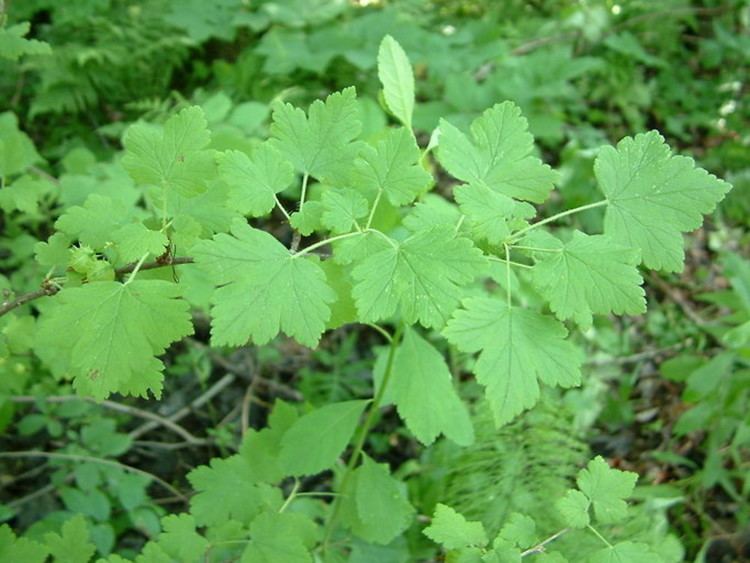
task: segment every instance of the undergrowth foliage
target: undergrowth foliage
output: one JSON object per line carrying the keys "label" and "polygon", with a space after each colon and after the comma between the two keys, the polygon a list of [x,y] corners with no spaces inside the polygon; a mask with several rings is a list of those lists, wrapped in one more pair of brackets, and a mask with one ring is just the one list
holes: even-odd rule
{"label": "undergrowth foliage", "polygon": [[[682,234],[696,229],[731,188],[684,156],[675,155],[657,131],[638,134],[599,150],[594,167],[602,199],[541,218],[537,212],[555,188],[559,175],[539,157],[521,109],[510,101],[495,104],[474,120],[467,132],[443,118],[424,149],[412,131],[415,97],[413,70],[402,47],[388,35],[380,44],[377,73],[383,87],[382,100],[397,124],[378,134],[363,134],[361,107],[354,88],[345,88],[303,109],[278,100],[273,107],[269,138],[240,150],[216,150],[204,109],[186,106],[161,124],[140,121],[124,132],[121,164],[132,182],[127,190],[82,195],[56,220],[54,234],[34,248],[36,264],[47,273],[38,290],[6,300],[0,311],[34,327],[33,351],[57,378],[70,381],[79,394],[103,400],[114,394],[159,398],[162,394],[165,350],[194,332],[191,312],[209,307],[211,347],[263,346],[282,334],[314,350],[326,332],[351,323],[369,325],[384,345],[374,365],[374,396],[304,408],[277,400],[265,428],[247,432],[238,453],[192,470],[188,477],[195,491],[189,512],[163,517],[161,533],[145,545],[135,561],[342,561],[351,553],[399,542],[418,516],[404,481],[363,449],[384,405],[393,404],[406,430],[425,447],[444,435],[456,464],[424,534],[443,548],[451,561],[515,561],[532,556],[542,561],[676,561],[675,551],[648,538],[648,523],[635,521],[627,505],[637,475],[612,469],[598,456],[577,474],[573,489],[567,479],[585,456],[579,442],[563,433],[540,399],[549,388],[581,385],[584,355],[568,332],[591,327],[593,315],[639,315],[647,310],[641,269],[680,272],[684,261]],[[0,560],[41,562],[49,555],[87,562],[94,552],[83,517],[78,517],[41,539],[16,538],[7,527],[0,528]],[[30,174],[40,157],[9,113],[0,120],[8,157],[0,161],[6,196],[22,209],[21,188],[30,183],[39,194],[51,191],[45,180]],[[462,494],[461,465],[487,467],[487,447],[509,490],[526,485],[526,498],[502,502],[502,513],[480,522],[492,508]],[[562,453],[558,477],[534,489],[522,469],[546,438]],[[470,364],[488,414],[478,418],[458,391],[446,354],[458,355]],[[589,233],[558,228],[558,220],[591,209],[603,215],[603,232]],[[12,57],[45,52],[44,46],[23,40],[22,27],[2,31]],[[287,241],[270,229],[275,220],[288,223],[295,234]],[[314,488],[316,475],[333,471],[329,489]],[[532,287],[540,299],[530,304],[519,288]],[[532,408],[526,432],[517,417]],[[438,173],[450,176],[449,185],[436,187]],[[105,166],[99,173],[103,181],[118,174]],[[26,304],[33,301],[39,315],[32,317]],[[525,454],[516,461],[509,457],[518,447]]]}

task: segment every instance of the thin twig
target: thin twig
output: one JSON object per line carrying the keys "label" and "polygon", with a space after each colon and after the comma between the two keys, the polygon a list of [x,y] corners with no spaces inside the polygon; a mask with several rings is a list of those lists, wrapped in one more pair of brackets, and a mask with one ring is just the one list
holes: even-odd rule
{"label": "thin twig", "polygon": [[258,378],[254,377],[253,378],[247,388],[241,404],[241,435],[244,439],[249,427],[250,409],[250,405],[254,398],[255,394],[255,388],[258,383]]}
{"label": "thin twig", "polygon": [[608,365],[622,365],[631,364],[656,357],[662,354],[680,350],[690,345],[692,341],[689,339],[685,342],[681,342],[665,347],[641,352],[621,357],[599,358],[593,358],[586,361],[585,365],[593,367]]}
{"label": "thin twig", "polygon": [[16,403],[34,403],[41,401],[48,403],[63,403],[80,400],[112,410],[152,421],[171,430],[183,438],[184,440],[192,445],[203,445],[207,440],[196,437],[184,428],[172,421],[152,412],[135,407],[118,403],[110,400],[97,400],[92,398],[73,395],[60,395],[58,396],[16,396],[9,399]]}
{"label": "thin twig", "polygon": [[47,452],[32,450],[22,451],[0,452],[0,458],[38,458],[53,459],[81,462],[88,462],[115,467],[130,472],[139,474],[152,479],[184,502],[188,502],[188,498],[171,485],[156,475],[132,466],[121,463],[117,461],[83,455],[54,452]]}
{"label": "thin twig", "polygon": [[[132,442],[134,446],[138,446],[142,448],[156,448],[173,451],[181,449],[194,447],[196,444],[187,441],[179,442],[164,442],[145,440],[136,440]],[[202,443],[208,445],[214,442],[207,440],[203,440]]]}
{"label": "thin twig", "polygon": [[564,528],[551,536],[547,538],[538,544],[532,547],[521,553],[521,558],[529,555],[542,553],[546,550],[546,546],[568,532],[570,528]]}
{"label": "thin twig", "polygon": [[191,343],[195,343],[200,348],[205,349],[210,356],[211,360],[227,371],[241,377],[246,380],[250,378],[257,379],[258,383],[263,385],[268,389],[295,401],[299,402],[305,399],[300,392],[282,383],[269,379],[263,377],[255,373],[251,375],[248,371],[235,364],[219,353],[209,348],[205,344],[191,339]]}
{"label": "thin twig", "polygon": [[[172,422],[176,422],[187,416],[209,401],[218,394],[225,388],[235,381],[236,376],[230,373],[224,376],[207,390],[188,405],[182,408],[165,418]],[[146,433],[158,427],[160,424],[154,421],[149,421],[129,433],[130,438],[134,440]]]}
{"label": "thin twig", "polygon": [[53,492],[59,488],[59,485],[56,483],[50,483],[22,497],[13,500],[7,503],[7,506],[11,508],[16,508],[38,497],[43,496],[49,493]]}
{"label": "thin twig", "polygon": [[673,301],[682,309],[686,316],[690,318],[695,324],[701,327],[707,326],[708,322],[698,314],[692,306],[682,295],[679,291],[671,286],[659,276],[653,272],[648,275],[649,282],[655,285],[668,297]]}

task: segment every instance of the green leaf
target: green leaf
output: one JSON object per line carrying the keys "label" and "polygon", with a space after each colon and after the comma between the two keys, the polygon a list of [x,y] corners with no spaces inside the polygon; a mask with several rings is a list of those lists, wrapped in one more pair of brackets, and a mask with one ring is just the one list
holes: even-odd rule
{"label": "green leaf", "polygon": [[229,205],[244,215],[249,215],[257,217],[269,214],[276,204],[276,194],[287,188],[294,179],[294,169],[270,143],[265,142],[254,149],[250,157],[243,152],[235,150],[229,151],[219,158],[219,171],[222,179],[230,186]]}
{"label": "green leaf", "polygon": [[55,226],[58,230],[78,240],[83,244],[96,249],[104,249],[108,242],[113,242],[113,233],[129,222],[129,213],[124,204],[108,197],[96,194],[90,194],[83,206],[74,206],[70,208],[56,221]]}
{"label": "green leaf", "polygon": [[195,518],[197,524],[203,526],[217,525],[231,519],[247,524],[265,507],[277,510],[282,503],[281,490],[264,483],[256,483],[254,470],[249,460],[244,455],[234,455],[224,459],[215,458],[211,460],[209,465],[200,466],[189,473],[187,478],[197,493],[190,500],[191,513]]}
{"label": "green leaf", "polygon": [[35,347],[37,355],[50,365],[62,361],[69,374],[74,377],[74,387],[82,394],[103,398],[115,392],[146,397],[149,390],[157,396],[161,393],[163,364],[153,356],[163,353],[170,344],[192,333],[193,329],[188,304],[179,298],[180,290],[175,284],[157,280],[136,280],[128,284],[116,282],[93,282],[81,287],[66,288],[54,297],[54,306],[44,312],[41,320]]}
{"label": "green leaf", "polygon": [[357,184],[358,188],[371,192],[384,194],[393,205],[400,206],[410,203],[428,187],[432,181],[432,176],[420,164],[421,153],[411,132],[404,128],[388,129],[385,137],[376,142],[375,146],[366,144],[359,159],[355,161]]}
{"label": "green leaf", "polygon": [[35,215],[39,213],[39,203],[47,196],[56,192],[56,187],[47,180],[38,179],[28,175],[23,175],[10,184],[5,186],[0,192],[0,208],[7,213],[17,210],[24,214]]}
{"label": "green leaf", "polygon": [[590,523],[589,511],[590,502],[586,495],[577,490],[572,489],[567,491],[566,495],[557,501],[556,506],[564,521],[565,526],[575,528],[586,528]]}
{"label": "green leaf", "polygon": [[258,482],[265,482],[271,484],[281,481],[286,475],[280,461],[281,441],[285,433],[298,419],[297,409],[277,399],[269,417],[267,427],[260,430],[248,429],[240,447],[240,454],[247,462],[250,470],[245,478]]}
{"label": "green leaf", "polygon": [[589,462],[586,469],[581,470],[577,478],[578,487],[589,499],[593,505],[595,514],[598,521],[606,524],[619,522],[627,517],[627,504],[624,499],[628,498],[632,493],[638,477],[636,473],[612,469],[600,455]]}
{"label": "green leaf", "polygon": [[123,166],[137,183],[158,186],[168,190],[173,190],[185,197],[192,197],[206,190],[206,182],[213,177],[215,166],[213,151],[205,150],[211,140],[203,110],[198,106],[193,106],[184,109],[166,121],[163,127],[138,122],[127,129],[123,139],[125,154],[122,160]]}
{"label": "green leaf", "polygon": [[293,163],[296,170],[324,181],[330,176],[335,176],[344,167],[350,166],[357,152],[357,144],[350,143],[359,135],[361,127],[355,89],[351,87],[327,97],[325,103],[319,100],[312,103],[307,117],[304,111],[289,104],[279,102],[274,105],[273,120],[270,130],[274,146]]}
{"label": "green leaf", "polygon": [[391,248],[395,242],[388,237],[372,231],[365,231],[361,235],[354,237],[350,237],[333,243],[334,249],[334,259],[337,263],[345,265],[362,262],[369,257],[377,253]]}
{"label": "green leaf", "polygon": [[200,194],[190,197],[185,197],[177,193],[170,194],[163,190],[156,190],[158,195],[154,199],[154,208],[159,209],[163,208],[163,195],[167,200],[167,215],[174,218],[172,225],[175,233],[182,230],[181,234],[191,243],[182,242],[183,246],[190,246],[196,240],[193,238],[196,226],[198,234],[210,235],[217,232],[224,232],[228,230],[233,221],[240,220],[240,215],[228,205],[230,188],[225,182],[213,180],[209,183],[210,189]]}
{"label": "green leaf", "polygon": [[313,201],[307,200],[302,206],[299,211],[292,213],[290,217],[290,225],[301,234],[308,237],[313,232],[321,228],[322,224],[321,220],[324,209],[323,203],[317,201]]}
{"label": "green leaf", "polygon": [[[160,545],[154,541],[151,541],[145,544],[141,552],[135,559],[136,563],[174,563],[174,559],[168,555]],[[116,555],[110,555],[110,559],[106,563],[122,563],[123,560]]]}
{"label": "green leaf", "polygon": [[664,561],[658,554],[654,553],[648,545],[643,543],[637,542],[625,541],[616,544],[610,547],[606,547],[594,553],[589,560],[592,563],[663,563]]}
{"label": "green leaf", "polygon": [[398,42],[391,35],[386,35],[380,43],[378,55],[378,76],[383,86],[383,94],[389,110],[396,117],[408,128],[412,129],[412,118],[415,100],[415,85],[412,67],[406,54]]}
{"label": "green leaf", "polygon": [[528,125],[520,110],[514,103],[506,101],[487,110],[471,124],[472,142],[462,132],[445,120],[440,121],[440,134],[438,150],[438,158],[443,167],[454,177],[470,184],[485,184],[494,191],[510,197],[540,203],[546,200],[557,178],[557,173],[531,154],[534,147],[533,137],[528,131]]}
{"label": "green leaf", "polygon": [[367,257],[356,266],[352,273],[355,283],[353,293],[361,321],[376,322],[389,317],[399,311],[404,321],[409,324],[419,321],[425,327],[442,327],[458,304],[462,295],[461,287],[467,284],[484,271],[487,262],[480,250],[474,247],[470,240],[463,238],[454,238],[451,230],[438,227],[415,234],[399,244],[392,240],[392,245]]}
{"label": "green leaf", "polygon": [[703,223],[703,214],[711,212],[732,186],[696,166],[692,158],[672,155],[670,149],[657,131],[622,139],[616,147],[603,147],[595,162],[595,174],[608,202],[603,231],[624,244],[640,249],[643,263],[649,268],[675,272],[682,271],[684,257],[682,233],[696,229]]}
{"label": "green leaf", "polygon": [[228,42],[233,41],[235,34],[235,27],[233,23],[241,5],[241,0],[216,0],[208,4],[199,0],[182,0],[172,3],[171,9],[162,16],[166,22],[185,31],[188,37],[197,44],[205,43],[209,38],[215,37]]}
{"label": "green leaf", "polygon": [[111,512],[111,505],[107,496],[98,489],[86,491],[71,487],[60,487],[59,493],[67,509],[74,513],[90,516],[93,520],[104,521],[109,520]]}
{"label": "green leaf", "polygon": [[58,272],[62,271],[67,267],[71,252],[70,247],[71,242],[70,238],[61,232],[57,232],[49,237],[46,242],[38,242],[34,248],[35,256],[37,263],[46,269],[53,269]]}
{"label": "green leaf", "polygon": [[148,253],[155,257],[161,256],[169,243],[168,237],[162,231],[155,231],[148,228],[142,223],[130,223],[121,227],[111,234],[111,238],[117,249],[119,259],[124,262],[133,262],[139,260],[144,254]]}
{"label": "green leaf", "polygon": [[28,136],[18,129],[18,121],[15,115],[10,112],[0,114],[0,176],[9,177],[23,172],[30,166],[36,163],[42,162],[42,158],[36,151],[34,144]]}
{"label": "green leaf", "polygon": [[538,561],[535,563],[567,563],[570,561],[558,551],[545,551],[534,556]]}
{"label": "green leaf", "polygon": [[333,329],[338,328],[346,324],[356,322],[357,318],[357,313],[356,306],[351,294],[352,290],[352,282],[349,269],[342,266],[331,260],[326,260],[320,264],[326,274],[328,284],[333,289],[337,296],[336,300],[331,307],[331,317],[327,324],[327,329]]}
{"label": "green leaf", "polygon": [[455,390],[451,373],[441,353],[411,328],[407,328],[402,341],[395,353],[392,369],[393,373],[387,394],[395,402],[400,416],[405,422],[407,427],[422,444],[430,446],[441,433],[459,445],[467,446],[474,442],[474,431],[468,411]]}
{"label": "green leaf", "polygon": [[532,218],[536,213],[534,207],[527,203],[518,202],[502,194],[492,190],[483,184],[469,184],[454,188],[454,196],[459,205],[461,212],[468,218],[474,235],[481,239],[485,239],[492,244],[499,244],[511,234],[511,226],[518,228],[522,226],[522,222],[516,225],[520,220]]}
{"label": "green leaf", "polygon": [[[286,19],[283,27],[273,27],[264,34],[254,52],[264,56],[265,60],[262,70],[271,75],[287,75],[299,68],[319,74],[324,72],[330,61],[337,52],[324,40],[317,50],[311,43],[311,37],[304,31],[285,28],[288,24]],[[297,11],[308,12],[314,12],[318,9],[306,4],[297,6]],[[286,1],[285,4],[274,4],[274,10],[281,8],[294,9]],[[317,30],[314,36],[326,39],[320,35],[322,30]]]}
{"label": "green leaf", "polygon": [[493,541],[493,549],[485,554],[482,558],[482,563],[522,563],[522,558],[521,551],[514,546],[515,545],[499,536]]}
{"label": "green leaf", "polygon": [[465,220],[462,220],[462,214],[457,206],[443,197],[433,193],[427,193],[412,208],[408,214],[403,220],[403,225],[412,232],[416,232],[429,229],[438,226],[454,230],[458,227],[458,235],[470,236]]}
{"label": "green leaf", "polygon": [[355,431],[360,417],[368,401],[357,400],[330,404],[314,410],[298,419],[285,434],[281,443],[280,461],[287,474],[295,476],[314,475],[332,467],[346,447]]}
{"label": "green leaf", "polygon": [[321,223],[328,228],[334,233],[345,233],[349,232],[358,224],[358,220],[367,215],[368,209],[368,204],[367,200],[356,192],[350,189],[328,189],[323,194],[321,201],[323,207],[323,211],[321,217]]}
{"label": "green leaf", "polygon": [[210,546],[208,540],[196,532],[196,522],[192,515],[191,514],[168,515],[162,519],[163,532],[159,535],[158,542],[164,551],[177,560],[186,563],[192,563],[204,561],[206,553]]}
{"label": "green leaf", "polygon": [[528,548],[534,545],[538,540],[535,521],[530,517],[520,513],[514,512],[507,519],[499,533],[498,537],[522,549]]}
{"label": "green leaf", "polygon": [[44,535],[44,541],[56,563],[75,563],[88,562],[94,554],[96,550],[95,546],[91,543],[87,524],[85,519],[82,515],[78,515],[64,522],[60,534],[49,532]]}
{"label": "green leaf", "polygon": [[388,544],[408,528],[412,522],[415,510],[409,502],[405,486],[391,476],[387,465],[377,463],[365,455],[361,466],[356,470],[358,474],[354,493],[358,517],[358,524],[352,528],[356,535],[369,542],[384,545]]}
{"label": "green leaf", "polygon": [[213,345],[240,346],[250,340],[259,345],[267,343],[281,331],[305,345],[312,347],[316,345],[330,316],[330,304],[337,297],[326,282],[325,274],[314,258],[295,256],[269,233],[255,229],[242,222],[235,222],[231,229],[232,235],[221,233],[214,236],[213,240],[199,242],[191,251],[197,262],[209,272],[216,286],[213,298],[211,339]]}
{"label": "green leaf", "polygon": [[83,427],[80,432],[81,443],[89,451],[97,454],[101,457],[116,457],[125,453],[132,445],[132,440],[128,434],[121,433],[117,432],[117,425],[114,419],[106,418]]}
{"label": "green leaf", "polygon": [[309,518],[302,514],[294,513],[278,513],[265,512],[258,516],[253,522],[250,528],[251,541],[243,553],[241,563],[306,563],[314,561],[309,552],[315,541],[316,526]]}
{"label": "green leaf", "polygon": [[576,230],[571,240],[564,244],[553,237],[544,237],[551,241],[546,247],[553,251],[536,253],[537,263],[531,272],[534,285],[549,303],[551,309],[560,320],[572,319],[582,327],[587,329],[592,323],[592,314],[640,314],[646,311],[645,293],[642,287],[643,280],[638,271],[640,256],[638,250],[620,245],[612,237],[605,235],[588,235]]}
{"label": "green leaf", "polygon": [[468,521],[465,517],[447,505],[437,503],[431,524],[422,531],[425,535],[448,550],[459,549],[472,546],[482,547],[488,543],[487,535],[481,522]]}
{"label": "green leaf", "polygon": [[465,308],[457,311],[444,331],[445,337],[462,351],[467,353],[480,352],[474,371],[479,382],[486,387],[487,397],[492,407],[496,425],[503,425],[525,410],[535,405],[539,398],[538,379],[548,385],[573,386],[580,383],[580,366],[583,360],[582,352],[565,339],[567,331],[563,325],[554,319],[530,310],[510,307],[501,300],[489,298],[470,298],[464,304]]}
{"label": "green leaf", "polygon": [[0,58],[8,59],[12,61],[16,61],[21,57],[27,55],[48,55],[52,54],[52,50],[49,44],[35,39],[26,39],[25,36],[29,33],[31,25],[30,22],[22,22],[15,25],[4,28],[0,28]]}
{"label": "green leaf", "polygon": [[47,558],[48,548],[35,541],[25,538],[17,538],[8,525],[4,524],[0,526],[0,561],[31,563],[43,563]]}

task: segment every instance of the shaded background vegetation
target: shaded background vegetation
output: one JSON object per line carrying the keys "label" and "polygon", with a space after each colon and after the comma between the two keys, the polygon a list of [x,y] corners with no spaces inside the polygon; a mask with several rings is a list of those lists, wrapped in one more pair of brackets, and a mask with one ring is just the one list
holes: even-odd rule
{"label": "shaded background vegetation", "polygon": [[[123,129],[139,118],[160,121],[185,104],[200,103],[212,124],[214,148],[239,147],[266,133],[270,102],[280,98],[302,105],[352,83],[358,88],[365,131],[379,128],[387,119],[379,103],[375,56],[383,34],[394,35],[415,65],[418,101],[414,124],[425,146],[440,116],[464,126],[491,104],[508,98],[520,105],[548,162],[563,172],[558,197],[549,204],[549,212],[595,200],[592,162],[598,146],[647,129],[659,129],[671,145],[736,186],[706,227],[688,238],[685,272],[646,279],[650,311],[642,317],[600,321],[580,338],[589,355],[585,387],[556,395],[510,427],[495,431],[480,407],[475,410],[478,444],[462,450],[445,443],[422,449],[387,415],[368,447],[407,479],[420,514],[431,514],[436,501],[448,499],[459,510],[496,531],[515,506],[543,516],[546,496],[561,490],[590,453],[600,453],[641,475],[642,527],[657,541],[674,542],[687,560],[738,561],[750,559],[750,408],[750,105],[750,5],[746,0],[586,1],[402,0],[354,3],[341,0],[74,0],[4,0],[8,24],[30,21],[30,37],[49,42],[53,54],[0,60],[0,124],[0,135],[13,130],[14,115],[37,147],[36,174],[46,182],[30,200],[0,189],[0,289],[33,290],[45,274],[33,262],[34,244],[48,239],[56,216],[107,182],[126,193],[133,189],[115,159]],[[97,405],[72,396],[69,381],[57,381],[32,357],[33,327],[20,317],[2,317],[3,356],[0,360],[0,449],[29,454],[0,459],[0,518],[32,536],[57,529],[70,511],[87,515],[98,551],[130,553],[159,532],[159,515],[184,508],[187,471],[216,455],[229,455],[247,427],[261,425],[274,398],[320,404],[369,394],[373,336],[350,325],[329,334],[315,353],[282,339],[262,349],[248,347],[224,354],[207,349],[208,321],[197,314],[196,337],[170,350],[164,401],[125,400]],[[413,533],[410,552],[428,560],[435,554]],[[281,239],[291,236],[283,222],[268,225]],[[580,220],[595,230],[597,217],[583,215]],[[464,395],[476,395],[473,382],[464,382]],[[462,372],[462,358],[454,358],[454,371]]]}

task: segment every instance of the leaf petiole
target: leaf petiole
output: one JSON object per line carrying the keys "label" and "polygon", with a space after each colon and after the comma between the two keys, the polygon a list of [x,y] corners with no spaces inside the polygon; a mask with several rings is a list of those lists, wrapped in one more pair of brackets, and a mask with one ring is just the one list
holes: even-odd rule
{"label": "leaf petiole", "polygon": [[293,487],[289,495],[285,501],[279,509],[278,513],[283,513],[286,509],[291,503],[298,495],[298,492],[301,484],[300,480],[295,478]]}
{"label": "leaf petiole", "polygon": [[390,333],[389,333],[383,328],[376,324],[372,323],[364,323],[365,325],[370,327],[372,328],[382,335],[389,343],[391,342],[393,338]]}
{"label": "leaf petiole", "polygon": [[527,233],[549,223],[554,222],[566,216],[592,209],[608,205],[609,201],[607,199],[597,202],[577,207],[558,213],[535,223],[517,232],[510,237],[506,243],[510,245],[521,238]]}
{"label": "leaf petiole", "polygon": [[305,202],[308,183],[309,178],[309,174],[306,173],[303,175],[302,182],[300,200],[299,207],[301,208]]}
{"label": "leaf petiole", "polygon": [[[487,256],[488,260],[505,264],[509,262],[506,259],[495,256]],[[510,261],[510,265],[522,268],[531,269],[533,268],[533,266],[514,261]]]}
{"label": "leaf petiole", "polygon": [[140,259],[136,264],[132,271],[123,285],[127,285],[133,281],[141,267],[150,253],[146,252]]}
{"label": "leaf petiole", "polygon": [[613,548],[613,545],[597,531],[594,527],[589,524],[587,528],[591,531],[605,544],[610,548]]}
{"label": "leaf petiole", "polygon": [[506,294],[508,308],[512,306],[512,300],[511,277],[511,267],[510,252],[509,247],[506,243],[504,246],[505,253],[506,273]]}
{"label": "leaf petiole", "polygon": [[275,193],[274,196],[275,203],[277,207],[281,212],[283,214],[287,221],[290,221],[290,216],[289,214],[280,201],[277,195]]}
{"label": "leaf petiole", "polygon": [[292,254],[292,258],[300,257],[316,249],[329,244],[336,241],[341,240],[355,236],[361,235],[365,231],[356,231],[324,239],[305,248],[297,252]]}
{"label": "leaf petiole", "polygon": [[519,250],[532,252],[551,253],[557,253],[562,252],[562,249],[549,249],[537,247],[533,247],[518,245],[509,245],[513,248]]}
{"label": "leaf petiole", "polygon": [[456,234],[457,235],[466,218],[466,215],[462,214],[456,224],[454,228],[454,234]]}
{"label": "leaf petiole", "polygon": [[362,232],[371,232],[379,236],[389,243],[390,246],[395,249],[398,249],[398,244],[396,243],[389,237],[384,233],[383,232],[376,229],[369,228]]}
{"label": "leaf petiole", "polygon": [[365,229],[370,229],[376,211],[381,199],[383,191],[384,190],[380,189],[377,194],[373,202],[373,204],[366,223]]}

